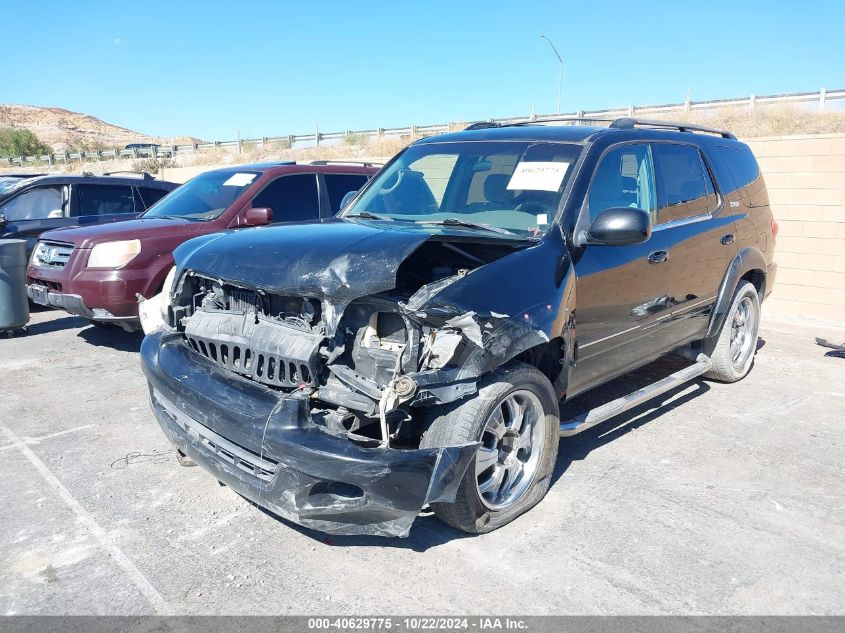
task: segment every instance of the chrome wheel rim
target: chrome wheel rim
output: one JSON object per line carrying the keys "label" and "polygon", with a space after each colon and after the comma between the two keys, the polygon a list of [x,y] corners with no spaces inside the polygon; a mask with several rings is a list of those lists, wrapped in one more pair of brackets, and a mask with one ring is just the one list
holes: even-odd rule
{"label": "chrome wheel rim", "polygon": [[542,455],[545,441],[545,414],[539,398],[528,390],[517,390],[504,397],[493,410],[486,421],[481,439],[482,444],[476,456],[475,473],[479,497],[485,506],[495,511],[507,508],[517,501],[531,486]]}
{"label": "chrome wheel rim", "polygon": [[730,349],[730,357],[735,368],[742,368],[752,353],[755,344],[756,318],[756,309],[750,297],[746,296],[739,303],[732,317],[731,326]]}

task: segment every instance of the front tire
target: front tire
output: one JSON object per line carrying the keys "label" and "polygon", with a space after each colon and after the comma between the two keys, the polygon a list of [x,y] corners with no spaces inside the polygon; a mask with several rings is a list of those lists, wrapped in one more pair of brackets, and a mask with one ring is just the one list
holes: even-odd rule
{"label": "front tire", "polygon": [[709,351],[712,364],[711,369],[703,376],[710,379],[728,383],[736,382],[747,375],[752,366],[757,347],[761,309],[759,297],[756,288],[751,282],[743,281],[736,289],[732,303],[718,336],[705,344],[705,351]]}
{"label": "front tire", "polygon": [[551,383],[539,370],[524,363],[515,362],[491,372],[480,381],[478,392],[474,397],[444,406],[423,435],[420,448],[451,446],[481,441],[475,461],[469,466],[458,489],[454,503],[431,503],[434,513],[448,525],[469,533],[486,533],[504,525],[529,510],[541,500],[548,490],[558,451],[559,414],[558,401]]}

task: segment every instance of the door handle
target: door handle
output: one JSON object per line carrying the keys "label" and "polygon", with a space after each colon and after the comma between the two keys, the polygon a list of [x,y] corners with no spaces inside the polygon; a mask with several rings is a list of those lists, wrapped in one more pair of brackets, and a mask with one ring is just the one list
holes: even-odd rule
{"label": "door handle", "polygon": [[720,238],[720,243],[723,245],[729,245],[733,243],[736,237],[732,234],[728,234],[723,236]]}
{"label": "door handle", "polygon": [[669,258],[668,252],[664,250],[660,250],[652,253],[648,256],[648,261],[654,264],[666,262]]}

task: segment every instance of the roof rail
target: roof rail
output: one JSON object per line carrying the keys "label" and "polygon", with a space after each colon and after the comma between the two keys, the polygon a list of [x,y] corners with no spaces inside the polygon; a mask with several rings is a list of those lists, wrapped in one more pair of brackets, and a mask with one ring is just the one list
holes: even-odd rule
{"label": "roof rail", "polygon": [[614,121],[614,119],[604,118],[576,117],[544,117],[531,120],[520,121],[509,124],[510,125],[529,125],[533,123],[563,122],[567,123],[572,122],[601,123]]}
{"label": "roof rail", "polygon": [[497,122],[483,121],[472,123],[463,130],[472,130],[502,127],[524,126],[541,123],[553,123],[557,122],[570,123],[580,122],[593,123],[604,123],[616,121],[615,119],[607,118],[573,117],[543,117],[502,123]]}
{"label": "roof rail", "polygon": [[728,131],[693,124],[627,117],[616,118],[609,127],[617,129],[633,129],[639,126],[655,128],[660,128],[675,129],[681,132],[703,132],[718,135],[724,138],[729,139],[736,140],[735,135]]}
{"label": "roof rail", "polygon": [[497,123],[492,121],[477,121],[479,122],[474,122],[465,127],[464,131],[484,129],[502,127],[502,124]]}
{"label": "roof rail", "polygon": [[370,167],[381,167],[385,164],[380,162],[366,161],[344,160],[310,160],[306,164],[317,166],[328,165],[344,165]]}
{"label": "roof rail", "polygon": [[117,171],[107,172],[102,175],[107,176],[111,176],[119,174],[130,174],[140,178],[144,180],[149,180],[153,179],[151,175],[147,172],[137,172],[129,170],[119,170]]}

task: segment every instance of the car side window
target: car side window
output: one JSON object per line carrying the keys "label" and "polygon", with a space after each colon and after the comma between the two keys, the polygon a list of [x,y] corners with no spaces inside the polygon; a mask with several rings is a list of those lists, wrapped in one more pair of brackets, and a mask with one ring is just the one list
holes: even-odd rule
{"label": "car side window", "polygon": [[76,187],[79,205],[78,216],[91,216],[130,213],[135,213],[135,204],[131,187],[118,185],[80,185]]}
{"label": "car side window", "polygon": [[284,222],[319,219],[319,201],[316,174],[296,174],[278,178],[272,182],[253,199],[252,206],[256,208],[270,207],[273,212],[273,222]]}
{"label": "car side window", "polygon": [[63,205],[63,187],[41,187],[24,192],[9,200],[0,207],[0,214],[4,215],[9,222],[55,218],[60,218],[64,216]]}
{"label": "car side window", "polygon": [[661,193],[657,224],[661,224],[712,213],[718,207],[718,200],[711,177],[703,162],[699,149],[693,146],[667,143],[658,143],[653,145],[657,166],[659,188]]}
{"label": "car side window", "polygon": [[588,205],[589,217],[591,221],[604,210],[614,207],[623,207],[640,208],[650,213],[653,223],[656,218],[657,200],[652,157],[649,144],[629,144],[612,149],[603,156],[600,163],[593,176],[588,195]]}
{"label": "car side window", "polygon": [[367,182],[368,178],[366,175],[345,174],[324,174],[323,177],[326,184],[332,215],[336,214],[340,209],[341,201],[348,192],[358,190]]}

